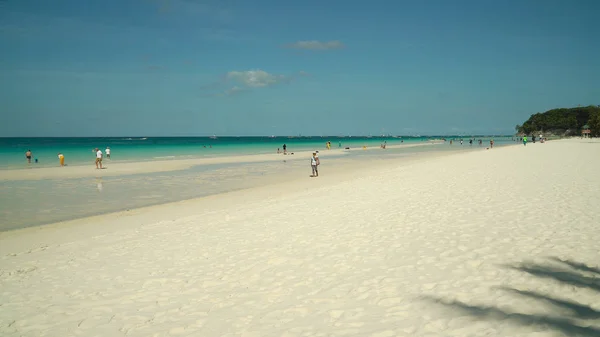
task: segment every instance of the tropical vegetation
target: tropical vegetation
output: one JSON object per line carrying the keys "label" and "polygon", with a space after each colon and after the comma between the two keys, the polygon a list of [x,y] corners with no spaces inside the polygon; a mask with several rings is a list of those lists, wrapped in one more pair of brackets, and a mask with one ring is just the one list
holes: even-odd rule
{"label": "tropical vegetation", "polygon": [[600,137],[600,105],[591,105],[586,107],[562,108],[549,110],[545,112],[533,114],[530,118],[521,125],[516,125],[515,130],[521,134],[536,134],[540,132],[547,134],[549,133],[557,135],[581,135],[582,127],[588,124],[592,136]]}

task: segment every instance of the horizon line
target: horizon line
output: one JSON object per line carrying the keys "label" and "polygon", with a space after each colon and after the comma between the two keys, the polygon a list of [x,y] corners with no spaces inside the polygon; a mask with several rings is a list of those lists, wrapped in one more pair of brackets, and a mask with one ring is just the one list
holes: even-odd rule
{"label": "horizon line", "polygon": [[191,135],[187,136],[152,136],[148,135],[142,136],[135,135],[119,136],[0,136],[0,139],[29,138],[53,138],[57,139],[72,138],[152,138],[223,138],[282,138],[324,138],[328,137],[343,138],[379,138],[400,137],[413,138],[436,137],[448,137],[453,136],[466,137],[489,136],[513,136],[516,134],[504,134],[500,133],[496,134],[486,134],[480,133],[478,134],[434,134],[412,135],[341,135],[211,135],[195,136]]}

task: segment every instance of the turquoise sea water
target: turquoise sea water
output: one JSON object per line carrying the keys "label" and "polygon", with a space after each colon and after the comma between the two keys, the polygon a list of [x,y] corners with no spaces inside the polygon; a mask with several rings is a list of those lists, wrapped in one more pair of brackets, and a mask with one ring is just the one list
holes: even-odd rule
{"label": "turquoise sea water", "polygon": [[[401,138],[387,137],[226,137],[211,138],[207,137],[122,137],[100,138],[0,138],[0,169],[23,168],[28,166],[25,156],[26,150],[31,150],[33,154],[32,167],[45,167],[58,166],[58,152],[64,153],[66,165],[77,165],[94,164],[95,154],[92,150],[97,147],[103,151],[109,146],[111,150],[111,162],[162,160],[249,154],[274,153],[286,143],[289,152],[324,149],[327,141],[331,142],[333,148],[348,147],[353,148],[365,146],[372,147],[377,147],[386,140],[388,145],[419,143],[432,139],[439,139],[443,136],[435,137],[405,137]],[[495,141],[499,144],[511,139],[510,137],[496,137]],[[483,140],[488,143],[489,137],[476,137]],[[469,138],[464,137],[466,144]],[[445,138],[459,138],[453,136]]]}
{"label": "turquoise sea water", "polygon": [[[306,177],[311,173],[307,158],[282,156],[282,161],[259,163],[204,164],[177,171],[123,175],[119,176],[47,179],[42,180],[0,181],[0,231],[39,225],[124,210],[205,196]],[[93,165],[92,148],[107,144],[113,149],[115,161],[156,160],[168,156],[178,158],[275,152],[283,143],[287,143],[289,151],[324,149],[326,141],[324,137],[299,139],[279,138],[246,139],[246,143],[239,139],[171,138],[129,140],[101,138],[78,139],[3,139],[0,154],[3,168],[26,167],[24,153],[29,147],[38,159],[40,167],[49,162],[46,166],[57,166],[55,155],[59,148],[76,163]],[[372,167],[382,160],[420,155],[431,152],[457,152],[483,150],[476,143],[469,147],[468,138],[462,146],[457,141],[450,147],[449,142],[425,146],[405,147],[368,151],[350,151],[336,155],[323,151],[321,170],[323,175],[332,174],[346,165],[358,170],[362,167]],[[402,139],[392,138],[373,138],[339,139],[331,138],[332,147],[336,148],[342,141],[342,147],[360,147],[364,145],[377,148],[385,140],[389,145],[400,144]],[[516,144],[510,137],[494,137],[497,146]],[[404,144],[424,143],[428,138],[404,138]],[[485,145],[489,144],[489,138],[481,137]],[[124,155],[128,159],[118,159]]]}

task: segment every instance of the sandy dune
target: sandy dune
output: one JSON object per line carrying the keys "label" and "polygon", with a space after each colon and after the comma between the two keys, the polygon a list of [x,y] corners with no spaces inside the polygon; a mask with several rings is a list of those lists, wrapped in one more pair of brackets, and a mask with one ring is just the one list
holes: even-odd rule
{"label": "sandy dune", "polygon": [[0,234],[0,336],[303,336],[600,336],[600,217],[598,211],[600,191],[600,142],[569,140],[457,154],[406,163],[392,162],[344,179],[323,177],[227,194],[197,200]]}

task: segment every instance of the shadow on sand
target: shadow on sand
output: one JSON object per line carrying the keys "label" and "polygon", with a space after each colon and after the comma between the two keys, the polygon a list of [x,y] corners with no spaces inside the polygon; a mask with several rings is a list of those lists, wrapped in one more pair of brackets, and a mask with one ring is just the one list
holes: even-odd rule
{"label": "shadow on sand", "polygon": [[[559,298],[538,292],[507,287],[496,287],[495,289],[507,292],[530,299],[534,299],[561,311],[561,316],[554,316],[547,314],[538,314],[522,313],[491,305],[485,305],[469,303],[432,296],[423,296],[424,300],[432,302],[483,320],[502,320],[523,326],[535,325],[545,327],[568,336],[600,337],[600,328],[591,326],[592,323],[600,323],[594,320],[600,319],[600,311],[586,305],[564,298]],[[581,263],[551,257],[550,259],[557,265],[562,265],[561,268],[548,264],[538,264],[529,262],[512,265],[504,265],[503,267],[523,272],[539,278],[548,279],[575,287],[589,289],[600,292],[600,270]]]}

